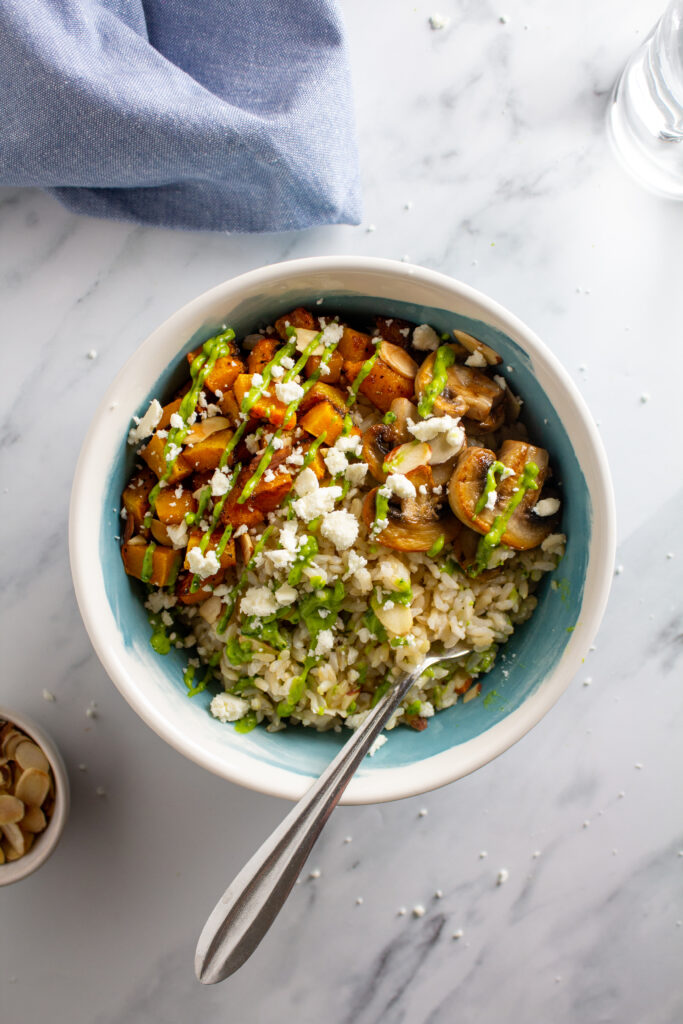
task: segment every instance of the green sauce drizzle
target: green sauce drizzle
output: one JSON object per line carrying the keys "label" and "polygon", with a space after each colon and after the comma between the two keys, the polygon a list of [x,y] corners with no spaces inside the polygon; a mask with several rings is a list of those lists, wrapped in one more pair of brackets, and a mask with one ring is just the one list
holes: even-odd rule
{"label": "green sauce drizzle", "polygon": [[436,399],[443,391],[447,384],[448,376],[447,372],[449,367],[455,363],[455,354],[451,346],[442,346],[437,350],[432,370],[432,378],[426,387],[423,395],[418,405],[418,411],[423,418],[430,416]]}
{"label": "green sauce drizzle", "polygon": [[444,546],[446,537],[443,533],[432,545],[427,552],[427,556],[432,558],[437,556],[442,550]]}
{"label": "green sauce drizzle", "polygon": [[486,569],[492,552],[501,542],[511,516],[519,505],[528,490],[538,490],[536,479],[540,470],[535,462],[527,462],[524,467],[517,486],[505,508],[494,520],[489,532],[480,538],[476,553],[476,565],[469,570],[469,576],[475,576]]}
{"label": "green sauce drizzle", "polygon": [[490,494],[495,491],[497,487],[496,474],[501,473],[506,469],[504,464],[497,460],[492,463],[487,472],[485,485],[484,489],[475,506],[474,514],[476,516],[480,514],[486,506]]}

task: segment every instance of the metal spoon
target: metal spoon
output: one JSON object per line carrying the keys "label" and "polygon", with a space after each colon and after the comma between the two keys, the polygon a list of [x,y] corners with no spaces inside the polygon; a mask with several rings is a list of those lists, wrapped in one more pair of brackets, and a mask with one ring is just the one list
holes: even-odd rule
{"label": "metal spoon", "polygon": [[425,670],[434,664],[458,659],[470,653],[463,645],[449,650],[429,653],[414,671],[402,675],[383,696],[326,769],[239,873],[225,892],[208,918],[198,941],[195,957],[195,975],[204,984],[218,983],[234,973],[252,954],[270,927],[290,892],[318,836],[358,766],[402,699]]}

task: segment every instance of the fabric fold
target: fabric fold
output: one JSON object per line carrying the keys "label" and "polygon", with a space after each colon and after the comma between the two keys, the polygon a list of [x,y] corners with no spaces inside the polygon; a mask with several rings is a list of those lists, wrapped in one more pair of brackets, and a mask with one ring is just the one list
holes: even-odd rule
{"label": "fabric fold", "polygon": [[47,188],[73,211],[163,226],[242,232],[290,230],[321,224],[357,223],[360,216],[359,179],[348,55],[339,12],[330,0],[164,0],[0,0],[0,92],[4,116],[0,128],[0,183]]}

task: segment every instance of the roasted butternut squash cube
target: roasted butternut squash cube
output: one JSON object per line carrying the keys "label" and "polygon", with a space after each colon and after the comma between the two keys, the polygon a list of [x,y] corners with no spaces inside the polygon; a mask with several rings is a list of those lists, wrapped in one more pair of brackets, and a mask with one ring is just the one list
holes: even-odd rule
{"label": "roasted butternut squash cube", "polygon": [[271,337],[263,337],[256,344],[249,354],[247,360],[248,371],[250,374],[257,373],[261,373],[265,367],[272,359],[278,349],[282,344],[279,338]]}
{"label": "roasted butternut squash cube", "polygon": [[274,325],[278,334],[283,340],[287,340],[287,326],[317,331],[319,327],[317,318],[303,307],[298,307],[288,314],[277,319]]}
{"label": "roasted butternut squash cube", "polygon": [[187,605],[193,605],[201,603],[212,595],[213,588],[221,583],[224,577],[224,570],[220,569],[219,572],[207,578],[196,591],[192,591],[191,587],[194,576],[191,572],[185,573],[181,572],[178,577],[175,592],[180,603]]}
{"label": "roasted butternut squash cube", "polygon": [[[284,422],[287,406],[274,395],[274,388],[272,384],[265,392],[258,397],[249,410],[249,415],[252,419],[267,420],[276,427],[282,426],[286,429],[293,429],[296,424],[296,414],[291,414],[286,423]],[[252,374],[241,374],[235,381],[233,388],[235,395],[240,406],[251,388]]]}
{"label": "roasted butternut squash cube", "polygon": [[[239,374],[244,372],[245,368],[244,363],[233,350],[228,355],[218,358],[204,380],[204,386],[214,392],[218,391],[222,392],[230,388]],[[192,363],[193,359],[202,352],[202,346],[187,354],[188,363]]]}
{"label": "roasted butternut squash cube", "polygon": [[227,445],[233,434],[232,430],[221,430],[213,433],[203,440],[193,445],[188,445],[183,452],[183,459],[192,471],[201,471],[216,470]]}
{"label": "roasted butternut squash cube", "polygon": [[[236,563],[235,540],[231,537],[228,541],[222,554],[219,560],[220,568],[225,569],[234,566]],[[186,556],[184,562],[184,569],[189,570],[190,566],[188,561],[187,554],[195,547],[199,546],[203,537],[203,532],[197,529],[191,531],[188,540],[186,551]],[[211,535],[206,549],[206,553],[216,550],[223,534],[223,529],[216,529]]]}
{"label": "roasted butternut squash cube", "polygon": [[326,445],[333,445],[343,431],[344,424],[343,417],[328,400],[324,400],[316,403],[301,417],[300,426],[314,437],[320,437],[324,432]]}
{"label": "roasted butternut squash cube", "polygon": [[[166,471],[168,465],[164,457],[165,440],[154,433],[148,443],[139,453],[158,478],[162,477]],[[194,469],[184,459],[184,453],[181,453],[176,459],[172,466],[171,473],[167,478],[169,485],[174,483],[190,475]]]}
{"label": "roasted butternut squash cube", "polygon": [[191,491],[178,487],[174,488],[170,487],[163,488],[156,499],[155,512],[159,520],[166,525],[178,525],[183,522],[186,514],[196,511],[197,503]]}
{"label": "roasted butternut squash cube", "polygon": [[132,519],[135,526],[140,527],[149,508],[149,494],[156,481],[155,475],[146,467],[135,472],[131,480],[123,492],[122,500],[128,519]]}
{"label": "roasted butternut squash cube", "polygon": [[[178,570],[181,559],[181,553],[165,546],[155,545],[152,557],[152,574],[147,582],[160,587],[167,586],[174,578]],[[141,538],[135,537],[122,546],[122,557],[126,573],[138,579],[142,579],[144,559],[149,544]]]}
{"label": "roasted butternut squash cube", "polygon": [[233,391],[231,390],[225,392],[218,402],[221,413],[235,426],[238,424],[240,413],[239,405]]}
{"label": "roasted butternut squash cube", "polygon": [[[341,377],[343,362],[343,358],[339,351],[335,350],[326,365],[327,373],[321,374],[321,380],[328,384],[332,385],[338,383]],[[319,368],[321,360],[321,356],[311,356],[305,364],[305,375],[310,378]]]}
{"label": "roasted butternut squash cube", "polygon": [[264,512],[273,511],[278,508],[293,486],[293,477],[287,472],[276,472],[272,480],[266,480],[262,477],[250,500],[256,508]]}
{"label": "roasted butternut squash cube", "polygon": [[328,401],[336,411],[340,413],[343,417],[347,411],[345,394],[342,391],[328,384],[319,381],[314,384],[303,398],[299,407],[301,412],[305,412],[311,407],[321,401]]}
{"label": "roasted butternut squash cube", "polygon": [[342,337],[336,350],[341,356],[344,362],[361,362],[372,356],[374,348],[371,336],[357,331],[345,325]]}
{"label": "roasted butternut squash cube", "polygon": [[[364,395],[379,409],[384,412],[388,412],[395,398],[414,399],[414,381],[403,376],[382,361],[378,359],[359,387],[360,393]],[[344,362],[344,373],[349,381],[353,382],[363,366],[363,362]]]}
{"label": "roasted butternut squash cube", "polygon": [[170,425],[171,417],[173,414],[178,412],[182,401],[182,397],[179,397],[174,400],[163,407],[162,416],[156,429],[168,429]]}

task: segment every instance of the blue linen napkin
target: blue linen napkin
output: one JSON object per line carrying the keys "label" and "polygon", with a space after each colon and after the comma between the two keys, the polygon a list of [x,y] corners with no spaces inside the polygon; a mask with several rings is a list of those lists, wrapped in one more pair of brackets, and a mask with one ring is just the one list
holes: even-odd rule
{"label": "blue linen napkin", "polygon": [[165,226],[247,232],[298,229],[322,223],[359,223],[359,182],[348,59],[342,25],[334,0],[0,0],[0,184],[45,187],[76,212]]}

